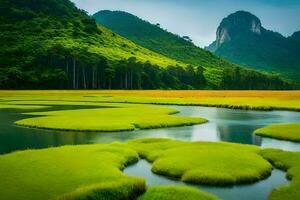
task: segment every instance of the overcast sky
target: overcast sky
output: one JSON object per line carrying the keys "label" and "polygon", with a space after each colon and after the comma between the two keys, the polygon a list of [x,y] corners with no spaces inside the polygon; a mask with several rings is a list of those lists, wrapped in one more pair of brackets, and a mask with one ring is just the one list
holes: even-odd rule
{"label": "overcast sky", "polygon": [[162,27],[171,32],[176,33],[182,36],[186,35],[191,37],[196,45],[203,47],[211,43],[215,38],[215,32],[221,20],[229,14],[238,10],[245,10],[251,12],[260,18],[264,27],[271,30],[279,32],[287,37],[296,31],[300,31],[300,0],[72,0],[76,5],[92,14],[100,10],[120,10],[129,12],[152,23],[160,23]]}

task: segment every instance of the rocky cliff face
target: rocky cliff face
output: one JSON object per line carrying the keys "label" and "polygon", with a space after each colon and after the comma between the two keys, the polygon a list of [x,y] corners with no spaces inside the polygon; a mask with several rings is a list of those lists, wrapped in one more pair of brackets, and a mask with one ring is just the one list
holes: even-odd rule
{"label": "rocky cliff face", "polygon": [[299,58],[300,52],[300,32],[295,32],[291,37],[285,37],[279,33],[266,29],[263,27],[259,18],[248,12],[242,11],[238,11],[223,19],[217,30],[216,39],[207,49],[217,55],[232,62],[256,69],[284,74],[289,78],[290,78],[299,82],[300,78],[300,62]]}
{"label": "rocky cliff face", "polygon": [[230,41],[236,37],[241,35],[244,34],[252,33],[260,35],[261,34],[263,29],[261,23],[261,21],[255,16],[248,12],[242,11],[237,11],[239,12],[234,13],[223,19],[223,20],[217,30],[217,35],[216,39],[215,48],[219,48],[223,43]]}

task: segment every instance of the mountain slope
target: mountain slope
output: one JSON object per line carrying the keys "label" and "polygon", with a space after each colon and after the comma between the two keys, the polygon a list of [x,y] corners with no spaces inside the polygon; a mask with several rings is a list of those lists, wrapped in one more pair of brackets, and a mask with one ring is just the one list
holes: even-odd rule
{"label": "mountain slope", "polygon": [[[128,58],[134,55],[138,60],[145,61],[149,60],[155,64],[165,66],[177,64],[178,62],[150,51],[137,45],[130,41],[123,38],[103,27],[97,24],[83,11],[76,8],[70,1],[64,0],[39,0],[23,1],[1,0],[1,21],[5,23],[1,23],[1,40],[6,42],[0,43],[4,45],[3,49],[9,49],[1,53],[1,65],[7,65],[11,62],[4,59],[10,55],[21,49],[26,50],[40,50],[36,48],[49,48],[55,44],[59,43],[68,48],[78,47],[79,48],[87,48],[88,51],[107,57],[113,60]],[[29,56],[25,54],[24,56]]]}
{"label": "mountain slope", "polygon": [[[210,75],[200,66],[191,66],[146,49],[97,24],[94,19],[78,8],[68,0],[29,0],[25,1],[9,0],[0,0],[0,39],[1,43],[0,50],[0,88],[9,89],[116,89],[196,89],[209,88],[228,89],[237,87],[245,89],[280,89],[289,87],[289,84],[277,77],[248,70],[242,71],[244,75],[240,76],[240,68],[236,67],[229,70],[218,70]],[[214,86],[206,82],[216,79]],[[258,83],[257,80],[263,80],[263,83]]]}
{"label": "mountain slope", "polygon": [[[68,0],[31,0],[25,1],[5,0],[1,0],[0,13],[0,39],[1,43],[0,50],[0,88],[16,89],[27,88],[109,88],[109,85],[122,88],[130,88],[129,78],[126,71],[122,72],[126,66],[116,68],[120,61],[124,66],[127,62],[127,59],[132,58],[130,66],[134,62],[138,63],[142,66],[144,62],[146,68],[150,67],[154,70],[159,70],[157,66],[161,67],[174,66],[180,65],[185,67],[185,64],[158,54],[142,47],[116,34],[102,26],[96,24],[94,19],[89,16],[83,11],[75,7],[75,5]],[[163,87],[161,82],[149,87]],[[147,72],[144,76],[148,76]]]}
{"label": "mountain slope", "polygon": [[204,67],[220,67],[233,66],[233,65],[225,61],[218,58],[209,52],[202,49],[196,46],[186,37],[184,38],[166,31],[159,27],[159,25],[154,25],[139,18],[129,13],[121,11],[112,11],[104,10],[97,13],[93,15],[98,23],[144,47],[169,57],[183,62],[195,65],[200,65]]}
{"label": "mountain slope", "polygon": [[296,80],[300,78],[300,62],[299,58],[300,52],[299,33],[295,33],[292,37],[287,38],[278,33],[267,30],[263,27],[259,18],[248,12],[243,11],[239,11],[234,13],[223,19],[217,30],[216,40],[207,48],[216,54],[235,63],[261,70],[272,71],[284,74]]}
{"label": "mountain slope", "polygon": [[[225,80],[225,76],[230,77],[228,83],[232,89],[232,87],[239,87],[236,82],[231,79],[236,78],[236,73],[240,73],[245,74],[245,77],[256,77],[259,73],[245,69],[241,69],[236,65],[226,61],[214,55],[210,52],[195,46],[187,36],[181,37],[162,29],[159,24],[154,25],[131,14],[121,11],[111,11],[105,10],[95,13],[93,16],[98,23],[127,38],[144,47],[171,58],[190,64],[204,67],[204,74],[207,81],[208,88],[220,88],[221,85],[224,85]],[[248,81],[244,81],[242,84],[248,84]],[[242,78],[237,78],[237,80],[242,80]],[[247,75],[252,73],[254,75]]]}

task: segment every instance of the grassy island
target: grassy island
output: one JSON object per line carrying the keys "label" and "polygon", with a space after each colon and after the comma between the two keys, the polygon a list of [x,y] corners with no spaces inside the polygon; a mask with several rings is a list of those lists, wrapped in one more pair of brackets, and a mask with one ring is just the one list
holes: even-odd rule
{"label": "grassy island", "polygon": [[271,173],[272,167],[270,163],[265,160],[258,154],[260,150],[258,147],[247,145],[243,145],[227,143],[195,142],[185,142],[166,139],[139,139],[137,140],[129,141],[129,143],[140,155],[142,157],[146,158],[148,161],[153,162],[152,169],[153,172],[158,174],[180,179],[185,182],[200,184],[215,185],[230,185],[254,182],[266,178]]}
{"label": "grassy island", "polygon": [[69,110],[57,111],[40,112],[26,113],[32,115],[37,115],[33,117],[14,122],[18,125],[37,128],[53,129],[58,130],[86,131],[103,132],[120,131],[133,130],[137,128],[145,129],[189,125],[205,123],[208,120],[201,118],[184,117],[172,115],[178,112],[177,110],[173,109],[146,105],[120,104],[97,104],[102,108]]}
{"label": "grassy island", "polygon": [[257,135],[265,137],[275,138],[276,139],[292,141],[296,142],[300,142],[300,123],[295,123],[297,124],[275,124],[267,126],[266,127],[255,130],[254,134]]}

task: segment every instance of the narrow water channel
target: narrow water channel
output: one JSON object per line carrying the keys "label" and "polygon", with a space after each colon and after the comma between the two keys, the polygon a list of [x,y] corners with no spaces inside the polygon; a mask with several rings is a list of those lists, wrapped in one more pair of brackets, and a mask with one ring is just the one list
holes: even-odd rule
{"label": "narrow water channel", "polygon": [[151,164],[144,160],[140,160],[139,162],[126,168],[124,171],[127,175],[145,177],[148,186],[159,185],[182,185],[194,187],[215,195],[219,197],[220,199],[225,200],[266,200],[268,196],[273,189],[277,187],[289,183],[285,177],[285,173],[279,170],[274,169],[271,176],[266,179],[259,182],[253,184],[233,186],[234,187],[216,187],[210,186],[189,184],[176,180],[167,178],[163,176],[157,175],[151,172]]}

